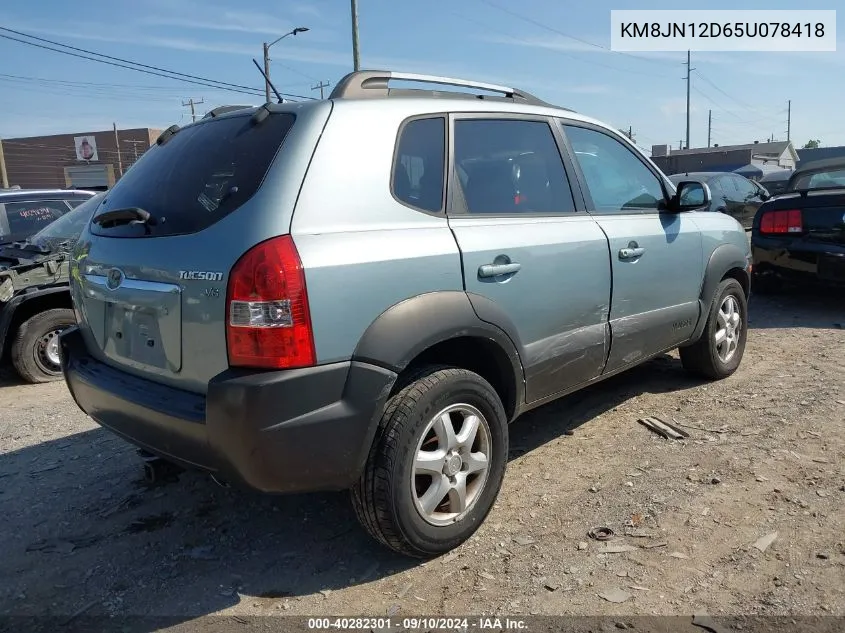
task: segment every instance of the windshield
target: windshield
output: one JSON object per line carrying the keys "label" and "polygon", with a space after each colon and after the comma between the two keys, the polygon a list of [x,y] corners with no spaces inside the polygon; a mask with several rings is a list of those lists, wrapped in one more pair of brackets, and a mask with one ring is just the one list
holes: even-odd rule
{"label": "windshield", "polygon": [[51,247],[57,243],[76,239],[90,220],[94,212],[106,193],[101,193],[92,197],[61,217],[49,224],[31,237],[28,241],[38,246]]}

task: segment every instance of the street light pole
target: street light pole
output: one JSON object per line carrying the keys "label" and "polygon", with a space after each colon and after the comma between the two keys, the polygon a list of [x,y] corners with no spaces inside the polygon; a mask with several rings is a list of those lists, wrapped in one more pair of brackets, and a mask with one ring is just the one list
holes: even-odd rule
{"label": "street light pole", "polygon": [[283,39],[291,35],[296,36],[297,34],[306,32],[310,30],[308,27],[296,27],[291,31],[283,35],[270,43],[263,43],[263,54],[265,78],[265,100],[268,104],[270,101],[270,66],[269,49],[274,45]]}

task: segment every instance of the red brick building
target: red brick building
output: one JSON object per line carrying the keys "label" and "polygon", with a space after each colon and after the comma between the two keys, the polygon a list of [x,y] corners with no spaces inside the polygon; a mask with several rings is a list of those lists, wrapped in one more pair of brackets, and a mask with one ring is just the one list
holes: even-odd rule
{"label": "red brick building", "polygon": [[46,136],[2,139],[2,155],[9,186],[18,185],[22,188],[59,188],[74,187],[78,188],[112,186],[120,177],[155,141],[162,130],[146,128],[113,130]]}

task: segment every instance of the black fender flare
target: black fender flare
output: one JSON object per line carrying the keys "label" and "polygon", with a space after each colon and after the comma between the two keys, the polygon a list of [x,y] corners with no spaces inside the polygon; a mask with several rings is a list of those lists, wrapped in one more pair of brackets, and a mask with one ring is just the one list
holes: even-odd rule
{"label": "black fender flare", "polygon": [[[353,360],[375,364],[389,369],[399,374],[420,354],[434,345],[459,337],[472,337],[490,340],[503,350],[510,361],[515,379],[516,407],[520,407],[525,398],[524,373],[518,350],[519,344],[516,328],[502,310],[491,300],[473,294],[473,299],[483,306],[486,320],[480,319],[467,294],[462,291],[435,291],[406,299],[390,307],[372,322],[361,337],[353,354]],[[495,318],[495,323],[490,323],[491,317]]]}
{"label": "black fender flare", "polygon": [[6,351],[6,337],[11,326],[16,310],[27,301],[40,297],[61,292],[69,292],[69,284],[59,284],[61,285],[43,287],[30,289],[15,296],[9,301],[0,306],[0,358]]}
{"label": "black fender flare", "polygon": [[698,340],[703,332],[711,305],[715,297],[716,290],[727,272],[733,269],[741,269],[745,278],[744,288],[750,288],[750,278],[747,271],[748,261],[744,252],[735,244],[726,243],[719,246],[712,252],[706,265],[699,299],[700,309],[700,319],[690,340],[693,342]]}

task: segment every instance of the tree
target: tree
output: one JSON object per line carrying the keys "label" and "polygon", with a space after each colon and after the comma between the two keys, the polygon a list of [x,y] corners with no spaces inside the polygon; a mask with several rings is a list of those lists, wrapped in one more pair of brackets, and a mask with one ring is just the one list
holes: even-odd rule
{"label": "tree", "polygon": [[820,140],[816,139],[811,139],[801,148],[804,149],[814,149],[819,148],[820,144]]}

